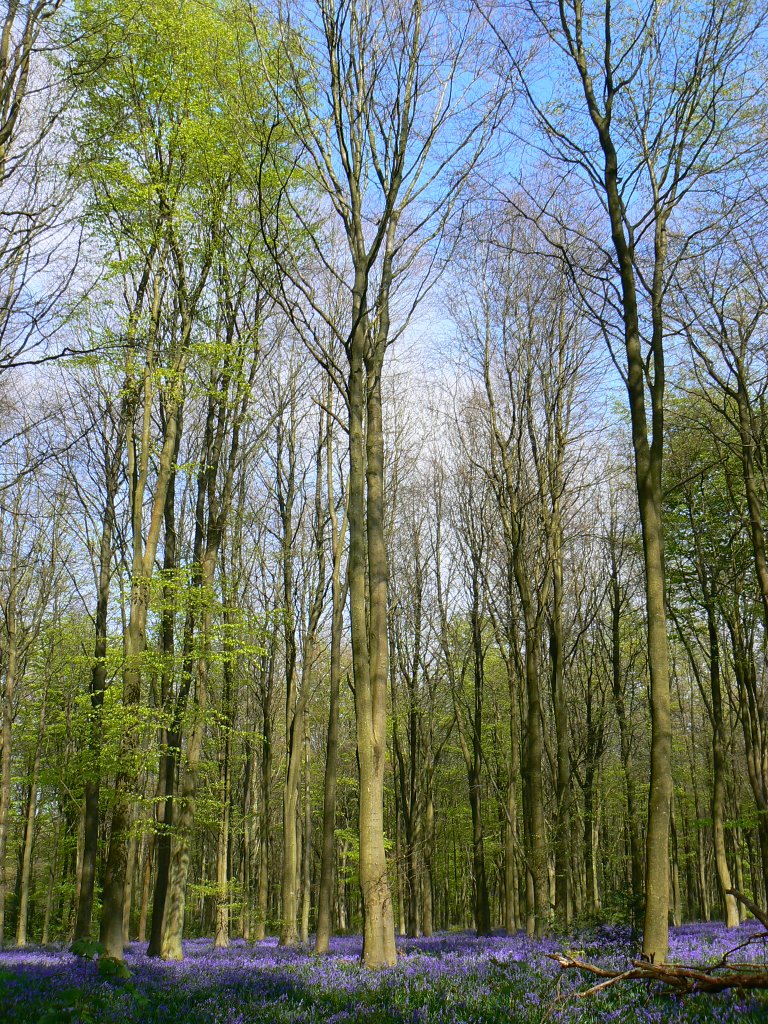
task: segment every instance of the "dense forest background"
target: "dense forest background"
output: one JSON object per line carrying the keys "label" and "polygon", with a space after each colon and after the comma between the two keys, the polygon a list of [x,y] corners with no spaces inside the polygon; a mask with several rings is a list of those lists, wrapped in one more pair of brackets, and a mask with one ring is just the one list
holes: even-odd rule
{"label": "dense forest background", "polygon": [[363,931],[368,965],[394,962],[394,935],[459,928],[549,931],[596,920],[642,927],[645,952],[665,959],[668,922],[744,916],[730,888],[768,902],[768,556],[768,339],[766,35],[760,2],[545,0],[312,0],[260,5],[243,0],[4,0],[0,49],[0,659],[0,940],[19,943],[101,939],[101,951],[115,958],[136,937],[155,955],[181,958],[181,935],[314,942],[324,952],[331,931]]}

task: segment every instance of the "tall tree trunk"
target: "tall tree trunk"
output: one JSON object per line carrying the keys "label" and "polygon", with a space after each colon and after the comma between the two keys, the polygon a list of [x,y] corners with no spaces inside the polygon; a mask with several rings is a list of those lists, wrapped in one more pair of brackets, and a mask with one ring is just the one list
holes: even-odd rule
{"label": "tall tree trunk", "polygon": [[[146,952],[149,957],[160,957],[162,948],[162,940],[170,865],[177,763],[180,755],[181,734],[174,715],[172,723],[162,731],[162,747],[159,761],[157,819],[158,832],[156,841],[157,857],[149,944]],[[164,542],[163,569],[165,580],[163,591],[163,608],[160,624],[160,642],[162,654],[161,685],[161,703],[163,707],[171,707],[174,682],[175,631],[178,552],[175,511],[176,475],[174,471],[169,482],[164,513]],[[173,461],[178,458],[178,447]]]}
{"label": "tall tree trunk", "polygon": [[623,224],[623,207],[618,188],[618,160],[608,133],[600,133],[605,155],[605,175],[609,214],[620,274],[627,369],[626,379],[629,401],[638,503],[642,534],[647,618],[647,641],[651,704],[651,748],[645,868],[645,909],[642,952],[664,963],[668,953],[670,808],[672,797],[672,739],[669,658],[666,620],[662,498],[663,424],[664,379],[663,334],[661,310],[666,244],[666,223],[657,220],[652,295],[652,331],[653,385],[651,391],[651,438],[646,411],[646,364],[642,351],[633,257],[626,241]]}
{"label": "tall tree trunk", "polygon": [[[149,473],[155,373],[153,345],[159,319],[162,289],[160,281],[155,279],[150,317],[151,335],[141,382],[141,431],[138,437],[132,413],[126,416],[132,547],[130,609],[124,636],[123,705],[128,720],[121,738],[121,768],[115,779],[113,812],[103,885],[100,939],[108,958],[123,959],[123,916],[129,841],[134,803],[132,788],[135,780],[130,765],[135,753],[135,731],[130,720],[141,698],[141,664],[146,648],[146,627],[149,607],[150,587],[164,514],[167,492],[174,470],[173,459],[181,426],[181,405],[174,400],[167,409],[151,505],[149,524],[145,527],[144,510]],[[133,337],[149,278],[151,255],[147,260],[129,326],[129,337]],[[180,344],[182,353],[186,350],[192,323],[185,319]],[[126,393],[134,394],[134,383],[130,368],[126,377]],[[185,363],[183,354],[174,368],[182,374]]]}
{"label": "tall tree trunk", "polygon": [[148,834],[144,846],[144,853],[142,869],[142,887],[138,928],[137,939],[139,943],[145,943],[149,911],[149,907],[151,888],[152,869],[156,844],[156,837],[153,832]]}
{"label": "tall tree trunk", "polygon": [[[231,745],[233,720],[232,665],[228,654],[223,665],[224,684],[222,698],[222,733],[220,741],[223,745],[221,756],[221,787],[222,815],[217,834],[216,879],[216,888],[217,894],[215,948],[228,948],[230,940],[230,893],[229,893],[231,789]],[[223,614],[228,635],[231,635],[234,624],[231,608],[225,607]]]}
{"label": "tall tree trunk", "polygon": [[257,805],[254,745],[247,737],[244,742],[244,752],[245,766],[241,808],[243,824],[243,830],[241,852],[242,900],[240,915],[240,928],[241,936],[247,943],[251,938],[252,911],[253,901],[253,867],[254,809]]}
{"label": "tall tree trunk", "polygon": [[510,935],[514,934],[518,928],[518,906],[517,895],[518,883],[516,850],[517,830],[517,804],[516,783],[514,777],[510,772],[507,788],[506,802],[507,806],[504,824],[504,908],[503,921],[506,932]]}
{"label": "tall tree trunk", "polygon": [[[297,825],[298,793],[298,767],[291,771],[289,766],[289,772],[283,787],[283,849],[281,871],[281,916],[280,945],[289,946],[295,945],[297,941],[298,875],[298,829]],[[293,729],[300,728],[303,732],[303,718],[299,721],[295,715],[293,721]],[[294,760],[299,763],[298,755],[294,753]],[[293,742],[298,746],[298,739],[294,737]]]}
{"label": "tall tree trunk", "polygon": [[11,782],[13,705],[17,680],[19,653],[16,608],[16,581],[12,577],[8,597],[4,607],[7,645],[5,680],[2,705],[2,750],[0,756],[0,768],[2,775],[0,786],[0,947],[4,942],[5,913],[7,889],[6,866],[8,837],[12,787]]}
{"label": "tall tree trunk", "polygon": [[332,437],[329,418],[327,441],[327,488],[333,544],[331,645],[330,652],[329,706],[324,783],[321,860],[315,952],[321,954],[329,952],[333,890],[333,878],[336,859],[336,803],[339,727],[339,689],[341,670],[341,647],[344,606],[346,602],[347,584],[341,582],[341,562],[346,521],[346,510],[341,530],[338,530],[333,491]]}
{"label": "tall tree trunk", "polygon": [[714,610],[709,603],[707,611],[709,650],[712,723],[713,778],[712,801],[713,838],[718,886],[722,903],[725,909],[727,928],[737,927],[739,923],[737,901],[728,891],[733,887],[726,852],[724,822],[726,758],[725,751],[725,728],[723,714],[720,669],[720,649]]}
{"label": "tall tree trunk", "polygon": [[29,903],[32,869],[32,858],[38,797],[38,779],[45,731],[46,717],[47,687],[43,694],[35,750],[29,783],[22,851],[21,866],[19,882],[19,902],[17,920],[16,944],[20,947],[26,946],[28,921]]}
{"label": "tall tree trunk", "polygon": [[550,626],[550,656],[553,703],[555,722],[557,757],[555,795],[556,799],[555,846],[555,916],[561,924],[569,925],[571,915],[571,901],[569,881],[570,847],[570,779],[571,773],[567,707],[564,690],[562,601],[563,595],[561,538],[555,525],[556,535],[552,557],[552,616]]}
{"label": "tall tree trunk", "polygon": [[[211,633],[212,615],[210,607],[205,607],[201,615],[200,629],[202,649],[198,657],[195,671],[194,718],[186,753],[186,759],[174,832],[175,841],[171,858],[161,954],[164,959],[183,960],[182,942],[186,902],[186,892],[190,855],[190,844],[196,806],[198,768],[202,754],[208,696],[209,646]],[[218,550],[214,551],[208,549],[201,570],[203,592],[210,588]],[[190,665],[186,671],[193,671]]]}
{"label": "tall tree trunk", "polygon": [[584,790],[584,830],[583,843],[586,883],[586,908],[591,917],[596,918],[600,908],[597,868],[595,857],[596,849],[595,837],[596,827],[595,784],[595,766],[592,759],[588,759],[585,769]]}
{"label": "tall tree trunk", "polygon": [[273,648],[266,660],[262,673],[261,688],[262,733],[261,744],[260,773],[260,806],[257,904],[254,937],[254,941],[263,941],[266,935],[266,925],[268,914],[270,855],[270,818],[272,763],[272,716],[271,707],[274,682],[275,659],[274,640]]}
{"label": "tall tree trunk", "polygon": [[669,864],[670,885],[672,896],[672,921],[675,927],[679,927],[682,922],[682,900],[680,882],[678,832],[674,816],[671,814],[671,856]]}
{"label": "tall tree trunk", "polygon": [[433,867],[433,851],[435,839],[434,805],[433,798],[433,785],[430,770],[425,787],[424,838],[424,846],[422,880],[422,932],[425,938],[431,937],[434,930],[433,894],[434,890]]}
{"label": "tall tree trunk", "polygon": [[528,707],[525,755],[528,821],[531,856],[531,869],[529,873],[529,880],[533,887],[534,932],[537,936],[544,935],[549,925],[549,893],[544,808],[544,799],[542,769],[543,745],[538,656],[536,647],[538,630],[528,621],[526,632],[525,670]]}
{"label": "tall tree trunk", "polygon": [[130,925],[136,869],[138,848],[139,844],[138,839],[135,835],[130,838],[129,843],[123,911],[123,944],[126,945],[130,940]]}
{"label": "tall tree trunk", "polygon": [[480,615],[479,572],[478,567],[473,575],[473,601],[471,617],[474,667],[474,705],[471,726],[472,745],[469,778],[469,789],[472,824],[472,848],[475,901],[474,912],[476,932],[480,936],[489,934],[491,929],[490,907],[485,859],[483,818],[482,813],[482,778],[483,740],[482,725],[485,669],[481,619]]}
{"label": "tall tree trunk", "polygon": [[619,727],[621,757],[627,805],[627,826],[630,850],[630,870],[632,890],[632,919],[636,927],[641,923],[644,898],[644,887],[635,784],[631,768],[632,752],[630,726],[627,718],[622,677],[621,632],[621,617],[622,597],[616,553],[612,546],[611,553],[611,581],[609,594],[611,606],[611,655],[613,700]]}
{"label": "tall tree trunk", "polygon": [[[598,88],[590,72],[591,60],[586,51],[585,13],[581,4],[559,7],[560,28],[567,39],[570,56],[579,76],[587,109],[602,153],[600,191],[609,222],[620,298],[626,366],[625,381],[628,396],[638,508],[642,534],[651,715],[650,775],[645,860],[645,902],[643,952],[658,963],[666,960],[668,949],[670,808],[672,797],[672,737],[669,658],[666,620],[662,485],[665,373],[663,303],[666,290],[667,222],[681,196],[678,177],[673,173],[665,183],[663,197],[650,156],[646,163],[654,196],[646,224],[653,240],[652,263],[644,279],[649,292],[651,337],[647,357],[643,350],[634,233],[628,226],[620,155],[613,136],[612,115],[617,86],[610,44],[612,14],[610,4],[605,4],[606,58]],[[675,143],[670,145],[668,169],[679,165],[691,123],[677,120],[675,124]],[[650,411],[646,399],[646,388],[650,397]],[[568,22],[572,11],[574,25]]]}
{"label": "tall tree trunk", "polygon": [[768,770],[768,739],[766,728],[763,699],[758,684],[754,653],[744,634],[741,605],[738,601],[729,611],[727,622],[731,638],[734,673],[736,678],[739,703],[739,716],[743,731],[748,776],[758,814],[757,832],[761,861],[761,878],[753,880],[753,887],[760,881],[768,893]]}
{"label": "tall tree trunk", "polygon": [[368,324],[364,321],[366,282],[362,269],[356,274],[353,320],[355,327],[349,350],[350,363],[348,380],[350,465],[349,476],[349,586],[359,774],[359,872],[363,909],[363,962],[369,967],[393,966],[396,961],[393,912],[384,840],[384,782],[386,751],[388,670],[387,595],[388,572],[384,528],[384,451],[381,406],[381,377],[384,349],[366,365],[362,362]]}
{"label": "tall tree trunk", "polygon": [[106,667],[109,597],[112,572],[114,508],[114,499],[118,483],[118,460],[116,456],[108,466],[100,546],[97,600],[95,623],[94,661],[91,676],[90,694],[89,753],[91,761],[84,786],[84,841],[80,872],[74,940],[90,938],[98,846],[100,788],[101,784],[100,759],[103,726],[102,717],[107,678]]}
{"label": "tall tree trunk", "polygon": [[222,797],[223,804],[222,815],[217,834],[216,871],[216,927],[214,948],[225,949],[229,947],[230,937],[229,921],[230,913],[229,883],[230,827],[229,738],[225,739],[224,764],[222,771],[223,792]]}
{"label": "tall tree trunk", "polygon": [[305,945],[308,941],[311,899],[311,842],[312,818],[310,776],[310,738],[308,726],[305,722],[304,737],[304,810],[302,860],[302,893],[300,939]]}

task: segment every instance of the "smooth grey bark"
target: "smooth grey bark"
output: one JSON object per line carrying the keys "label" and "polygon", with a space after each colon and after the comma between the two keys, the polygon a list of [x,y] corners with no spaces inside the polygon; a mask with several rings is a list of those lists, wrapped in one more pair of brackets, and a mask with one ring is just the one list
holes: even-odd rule
{"label": "smooth grey bark", "polygon": [[254,940],[258,942],[265,938],[268,913],[269,877],[271,858],[271,836],[270,819],[272,780],[273,742],[273,712],[272,708],[275,682],[275,652],[274,641],[272,648],[262,660],[260,679],[261,728],[259,845],[258,852],[258,874],[256,912],[256,918],[254,926]]}
{"label": "smooth grey bark", "polygon": [[[216,923],[214,947],[224,949],[229,948],[230,934],[230,906],[229,881],[231,844],[230,825],[232,790],[231,770],[233,711],[233,668],[230,658],[226,657],[223,667],[222,720],[222,736],[220,740],[223,744],[220,775],[222,815],[217,834],[216,869]],[[223,617],[228,636],[233,634],[234,619],[231,609],[225,607]]]}
{"label": "smooth grey bark", "polygon": [[18,884],[19,899],[17,919],[16,945],[23,948],[27,942],[27,936],[30,892],[32,873],[32,859],[35,830],[35,823],[38,801],[38,782],[45,729],[47,696],[47,688],[43,695],[38,726],[38,731],[28,785],[22,851]]}
{"label": "smooth grey bark", "polygon": [[300,931],[300,941],[304,944],[308,943],[311,906],[311,871],[312,849],[312,813],[310,779],[310,738],[308,725],[305,721],[303,766],[304,774],[302,849],[302,869],[301,873],[302,881]]}
{"label": "smooth grey bark", "polygon": [[[363,960],[371,969],[395,964],[394,921],[387,874],[383,808],[388,684],[387,559],[385,526],[385,475],[382,382],[386,351],[391,342],[390,301],[393,283],[413,269],[417,275],[411,306],[420,300],[436,263],[430,259],[426,276],[418,271],[415,257],[439,237],[470,172],[490,136],[489,109],[498,110],[486,93],[463,104],[460,118],[456,100],[463,57],[483,61],[478,39],[483,20],[472,13],[456,47],[451,15],[418,1],[394,9],[385,3],[336,3],[332,0],[317,0],[309,13],[302,3],[290,8],[300,21],[314,14],[313,35],[317,68],[322,68],[324,112],[320,119],[304,87],[306,68],[294,62],[295,84],[285,111],[305,145],[315,179],[329,199],[347,243],[350,267],[346,275],[347,320],[342,327],[318,298],[314,283],[287,259],[280,265],[347,356],[343,366],[331,358],[328,345],[310,330],[303,333],[309,348],[325,368],[331,367],[347,405],[349,433],[349,601],[359,769],[359,870],[363,908]],[[314,252],[338,283],[345,280],[318,237]],[[285,308],[295,311],[295,301],[285,290]],[[476,63],[472,69],[478,82],[485,80]],[[274,240],[271,223],[264,237]]]}
{"label": "smooth grey bark", "polygon": [[90,938],[98,844],[101,775],[99,761],[101,749],[103,724],[102,719],[104,698],[107,682],[106,664],[109,602],[114,550],[115,499],[119,481],[119,466],[122,453],[123,430],[122,423],[117,436],[118,451],[110,454],[105,437],[105,488],[99,556],[96,612],[95,621],[94,659],[91,676],[90,693],[91,712],[89,734],[89,751],[92,761],[85,784],[84,801],[84,843],[80,872],[74,940]]}
{"label": "smooth grey bark", "polygon": [[[690,195],[703,193],[710,182],[720,204],[729,187],[736,152],[752,159],[752,133],[744,131],[753,113],[749,103],[742,104],[743,117],[735,117],[730,96],[750,91],[751,52],[763,18],[750,3],[706,3],[688,32],[683,23],[686,14],[678,7],[661,8],[655,3],[624,7],[609,0],[541,5],[531,1],[526,5],[535,23],[554,41],[553,49],[584,103],[569,123],[540,102],[511,46],[506,47],[525,89],[528,102],[560,165],[574,170],[596,195],[604,232],[610,231],[611,281],[606,284],[609,305],[615,305],[625,363],[622,373],[627,390],[639,516],[642,534],[651,706],[651,750],[645,861],[645,901],[643,952],[663,963],[668,952],[670,805],[673,793],[671,764],[672,742],[669,655],[666,624],[662,492],[665,373],[665,301],[668,281],[699,226],[677,238],[675,252],[670,260],[668,230],[670,219]],[[606,317],[600,296],[592,309],[607,339],[615,327]],[[630,47],[623,50],[617,42],[626,31],[637,32]],[[557,231],[571,231],[567,216],[556,218]],[[594,243],[603,249],[602,232]]]}
{"label": "smooth grey bark", "polygon": [[6,893],[6,862],[8,837],[9,814],[11,802],[11,785],[13,705],[18,678],[19,658],[18,624],[16,608],[17,601],[16,594],[17,580],[14,554],[12,553],[8,595],[3,603],[6,639],[5,666],[5,678],[2,705],[2,748],[0,754],[0,770],[2,777],[0,784],[0,947],[4,940]]}
{"label": "smooth grey bark", "polygon": [[[344,611],[348,590],[348,580],[345,573],[342,582],[342,563],[344,552],[344,539],[347,529],[347,507],[345,494],[342,520],[339,524],[334,483],[334,446],[333,417],[329,415],[326,432],[326,495],[329,513],[331,537],[331,593],[332,609],[329,668],[329,702],[324,779],[320,877],[319,883],[315,953],[328,954],[332,923],[333,881],[337,858],[335,833],[339,732],[339,690],[341,674],[341,649]],[[332,398],[330,380],[325,402],[330,409]]]}
{"label": "smooth grey bark", "polygon": [[[163,927],[170,866],[176,770],[181,738],[177,722],[173,720],[163,732],[158,774],[158,832],[156,840],[156,867],[149,941],[146,955],[150,957],[161,956]],[[170,707],[173,693],[173,666],[175,651],[175,626],[176,610],[174,577],[178,569],[178,542],[175,511],[176,491],[176,473],[169,482],[164,513],[164,540],[163,571],[166,578],[163,590],[163,608],[160,625],[160,646],[163,662],[161,671],[160,698],[163,707]],[[174,464],[178,457],[178,441]]]}
{"label": "smooth grey bark", "polygon": [[[182,408],[180,398],[170,401],[166,410],[165,429],[158,457],[148,525],[144,524],[144,506],[149,478],[152,423],[152,399],[154,391],[154,348],[160,313],[161,285],[155,277],[151,307],[152,328],[143,369],[136,379],[132,368],[132,354],[129,349],[129,366],[126,375],[126,391],[140,412],[140,429],[137,433],[133,409],[127,417],[127,444],[132,544],[130,605],[124,636],[123,703],[129,717],[140,701],[142,676],[141,663],[146,647],[146,628],[150,595],[149,586],[161,533],[167,491],[173,472],[173,456],[176,450]],[[124,767],[116,777],[114,789],[115,800],[104,876],[100,936],[106,957],[122,960],[124,901],[128,864],[128,848],[133,809],[131,773]],[[183,376],[192,322],[184,315],[179,349],[174,360],[174,370]],[[136,745],[130,723],[124,731],[121,742],[121,764],[129,765]],[[137,301],[132,319],[134,326],[142,304]],[[151,262],[148,258],[145,273],[147,278]]]}
{"label": "smooth grey bark", "polygon": [[[178,803],[178,813],[174,812],[174,842],[170,863],[161,949],[163,959],[183,959],[182,945],[190,853],[189,847],[196,809],[198,769],[202,751],[209,694],[210,642],[213,614],[211,602],[215,573],[232,505],[235,476],[239,461],[242,426],[249,407],[259,352],[258,345],[252,353],[249,366],[246,346],[236,343],[235,318],[242,296],[226,305],[231,314],[224,323],[226,351],[222,364],[212,367],[201,465],[198,471],[195,522],[194,559],[190,584],[190,606],[185,627],[182,685],[176,701],[176,728],[180,726],[182,714],[191,695],[195,712],[188,741]],[[192,641],[196,635],[199,652],[194,656]]]}
{"label": "smooth grey bark", "polygon": [[633,756],[631,731],[626,706],[622,653],[621,616],[626,597],[621,590],[619,552],[615,549],[618,543],[612,514],[610,545],[610,576],[609,599],[611,618],[611,677],[613,701],[619,728],[621,757],[627,807],[627,825],[630,853],[630,874],[632,898],[631,914],[634,923],[637,927],[641,921],[644,898],[642,857],[637,807],[636,785],[632,769]]}

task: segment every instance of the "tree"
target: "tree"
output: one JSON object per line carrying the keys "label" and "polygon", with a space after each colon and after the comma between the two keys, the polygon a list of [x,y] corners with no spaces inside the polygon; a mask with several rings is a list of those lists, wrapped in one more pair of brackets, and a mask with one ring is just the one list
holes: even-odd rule
{"label": "tree", "polygon": [[67,162],[63,144],[56,130],[61,111],[66,105],[66,90],[56,74],[51,59],[62,0],[8,0],[0,25],[0,371],[6,371],[23,361],[26,353],[49,340],[53,320],[61,319],[77,255],[77,242],[64,215],[71,193],[71,186],[58,168]]}
{"label": "tree", "polygon": [[583,381],[590,341],[579,296],[554,254],[537,253],[531,228],[523,221],[503,223],[503,210],[494,217],[477,218],[473,254],[462,261],[464,292],[453,304],[462,339],[484,394],[473,403],[481,427],[468,431],[468,453],[486,449],[481,465],[492,488],[500,521],[507,583],[516,589],[503,603],[506,609],[519,609],[522,621],[520,636],[507,629],[524,673],[528,706],[525,771],[527,818],[530,823],[529,848],[537,935],[545,931],[549,920],[544,815],[542,707],[543,639],[547,632],[556,749],[555,908],[558,918],[567,923],[570,913],[568,857],[571,811],[571,764],[565,672],[564,579],[565,524],[573,498],[570,480],[577,464],[577,395]]}
{"label": "tree", "polygon": [[[21,470],[28,458],[30,439],[23,436],[17,446],[17,463],[6,462],[11,484],[6,493],[11,497],[0,521],[0,543],[6,559],[1,578],[0,607],[4,661],[4,679],[0,724],[0,945],[4,939],[7,887],[6,865],[13,786],[13,725],[19,699],[19,690],[26,674],[32,651],[48,614],[48,607],[60,568],[57,562],[58,545],[56,536],[55,495],[47,494],[45,477],[38,483]],[[24,915],[21,937],[26,942],[26,920]],[[46,557],[48,547],[53,552],[54,558]]]}
{"label": "tree", "polygon": [[[345,551],[344,541],[347,524],[347,500],[343,475],[339,471],[341,493],[337,499],[334,459],[335,455],[334,418],[331,410],[328,416],[326,431],[325,470],[326,497],[329,517],[331,556],[331,630],[329,660],[329,702],[323,798],[322,842],[315,949],[315,953],[328,953],[330,940],[333,878],[336,859],[336,814],[340,703],[341,657],[343,618],[348,589],[347,575],[342,570]],[[333,396],[332,382],[329,376],[325,398],[326,409],[332,410]],[[341,521],[337,507],[337,500],[341,503]]]}
{"label": "tree", "polygon": [[[439,535],[436,567],[438,599],[441,623],[441,639],[461,750],[467,773],[472,823],[472,871],[474,883],[474,923],[478,935],[490,934],[491,924],[484,843],[483,806],[483,723],[487,638],[487,585],[489,552],[491,545],[489,489],[481,471],[471,463],[457,466],[449,512],[457,547],[463,585],[468,593],[468,621],[452,621],[449,615],[450,591],[442,573]],[[478,435],[470,422],[462,426],[467,436],[476,440]],[[462,643],[461,632],[468,632],[468,638]],[[468,676],[472,681],[471,690],[467,685]]]}
{"label": "tree", "polygon": [[[470,171],[489,138],[496,96],[488,97],[481,80],[487,56],[477,47],[479,24],[471,15],[463,18],[458,48],[450,38],[454,28],[450,12],[426,0],[407,5],[319,0],[310,12],[300,5],[301,22],[309,18],[302,61],[289,53],[296,81],[284,113],[309,156],[309,187],[325,196],[342,227],[349,253],[350,275],[346,282],[324,254],[324,238],[318,233],[308,236],[312,254],[345,288],[349,313],[344,334],[336,318],[324,310],[309,278],[282,262],[294,286],[342,345],[347,365],[334,368],[347,405],[349,432],[349,588],[360,782],[359,790],[360,876],[364,910],[364,963],[373,968],[395,963],[393,915],[387,875],[383,815],[389,643],[387,632],[387,582],[382,382],[386,351],[398,333],[392,331],[392,293],[411,271],[406,302],[415,307],[430,277],[414,280],[417,255],[438,238]],[[306,89],[307,66],[318,76],[317,88]],[[327,352],[314,350],[327,367]]]}
{"label": "tree", "polygon": [[[507,43],[506,48],[541,134],[541,143],[566,171],[569,187],[596,198],[594,229],[588,235],[595,249],[589,266],[597,286],[592,305],[607,341],[618,340],[624,351],[623,377],[628,396],[645,569],[649,666],[651,682],[652,736],[645,871],[645,909],[643,951],[660,962],[666,958],[668,945],[668,849],[672,792],[670,677],[664,594],[662,483],[665,376],[665,302],[672,265],[684,254],[689,240],[707,226],[706,200],[693,215],[694,196],[716,192],[718,209],[723,188],[737,198],[746,160],[755,155],[751,127],[756,87],[750,79],[750,66],[762,17],[749,0],[727,5],[707,1],[692,20],[686,8],[675,5],[566,2],[539,4],[529,0],[525,5],[543,52],[564,76],[550,104],[534,86],[534,78]],[[569,223],[558,219],[559,245],[568,260]],[[581,250],[585,232],[579,228],[575,241]]]}
{"label": "tree", "polygon": [[[96,225],[108,257],[125,276],[127,312],[120,335],[125,354],[123,393],[132,542],[130,608],[124,637],[123,703],[132,715],[140,701],[151,581],[179,447],[188,368],[211,304],[209,285],[215,272],[227,294],[222,306],[236,297],[218,259],[226,232],[243,226],[238,189],[243,187],[244,156],[238,142],[238,103],[243,91],[255,106],[260,84],[254,60],[248,76],[243,73],[238,44],[245,26],[254,27],[244,6],[235,2],[202,14],[187,3],[171,10],[153,8],[139,0],[83,0],[77,6],[69,31],[70,73],[80,86],[80,116],[76,124],[79,170],[89,195],[85,211]],[[109,956],[123,957],[123,908],[132,807],[130,772],[117,778],[102,914],[101,939]],[[233,466],[223,468],[222,494],[204,471],[199,490],[205,502],[197,532],[207,535],[197,546],[198,579],[204,587],[211,581],[231,489]],[[230,423],[225,400],[209,411],[209,457],[228,435],[230,463],[237,458],[236,422],[245,412],[241,398],[236,398]],[[219,372],[241,394],[248,378],[240,339],[236,357]],[[124,735],[126,763],[134,744],[130,724]],[[151,435],[159,406],[162,430],[157,442]],[[250,158],[264,139],[253,134],[250,143]],[[179,885],[174,906],[184,917]],[[229,327],[235,332],[239,299]],[[183,872],[183,854],[176,867],[179,880]],[[148,525],[144,519],[146,503],[150,508]],[[211,493],[206,513],[205,495]]]}
{"label": "tree", "polygon": [[111,377],[85,369],[82,381],[77,383],[73,396],[73,415],[77,415],[80,405],[85,418],[83,434],[88,446],[83,465],[70,455],[69,475],[87,518],[94,498],[79,477],[87,465],[101,499],[101,511],[98,524],[98,557],[94,561],[94,575],[96,583],[96,605],[93,623],[95,632],[90,694],[91,716],[88,745],[91,759],[85,784],[83,846],[74,937],[76,941],[90,938],[97,863],[101,780],[100,760],[103,740],[103,708],[108,678],[107,654],[109,609],[118,523],[117,499],[122,480],[121,471],[125,438],[124,405],[115,393]]}
{"label": "tree", "polygon": [[[669,451],[665,473],[666,509],[670,527],[667,546],[673,619],[705,705],[712,732],[712,783],[711,804],[714,854],[718,885],[728,927],[738,927],[739,917],[726,850],[724,819],[727,733],[723,693],[720,610],[723,591],[730,591],[734,562],[744,568],[744,528],[740,518],[732,519],[727,464],[732,458],[719,452],[711,421],[713,417],[705,397],[689,395],[685,412],[677,402],[673,407],[669,435]],[[708,667],[708,688],[699,665],[702,659]],[[692,616],[704,612],[705,630]]]}
{"label": "tree", "polygon": [[[322,407],[314,456],[314,492],[311,512],[306,511],[311,499],[303,485],[309,467],[301,467],[298,435],[306,415],[300,379],[294,364],[288,367],[288,379],[279,383],[284,395],[276,424],[276,492],[280,533],[286,673],[286,699],[285,708],[286,762],[283,789],[283,859],[281,875],[282,918],[280,940],[281,945],[295,945],[297,937],[298,888],[299,874],[297,817],[302,756],[307,728],[307,710],[317,653],[318,631],[327,588],[325,538],[325,513],[323,503],[323,454],[325,447],[326,415]],[[309,534],[310,544],[302,543],[302,534]]]}

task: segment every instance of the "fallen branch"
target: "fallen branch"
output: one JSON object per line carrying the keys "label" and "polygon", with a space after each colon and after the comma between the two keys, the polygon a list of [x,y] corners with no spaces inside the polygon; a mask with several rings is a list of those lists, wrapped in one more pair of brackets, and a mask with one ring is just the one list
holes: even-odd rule
{"label": "fallen branch", "polygon": [[719,961],[706,967],[696,967],[680,964],[656,964],[648,960],[633,960],[631,967],[622,971],[604,968],[565,954],[546,954],[564,969],[576,969],[603,978],[601,982],[577,994],[578,999],[592,995],[622,981],[637,980],[660,982],[681,993],[715,993],[730,989],[768,990],[768,973],[764,965],[729,962],[729,957],[759,939],[768,938],[768,913],[737,889],[729,889],[727,893],[744,905],[765,929],[765,934],[754,936],[725,953]]}
{"label": "fallen branch", "polygon": [[722,970],[727,965],[722,962],[709,968],[704,968],[673,964],[656,964],[642,960],[633,960],[631,968],[620,971],[601,967],[564,954],[547,954],[563,969],[578,969],[604,979],[599,983],[577,994],[578,999],[592,995],[622,981],[637,980],[662,983],[680,993],[715,993],[730,989],[768,990],[768,973],[762,965],[739,964],[737,969],[715,975],[715,970]]}

